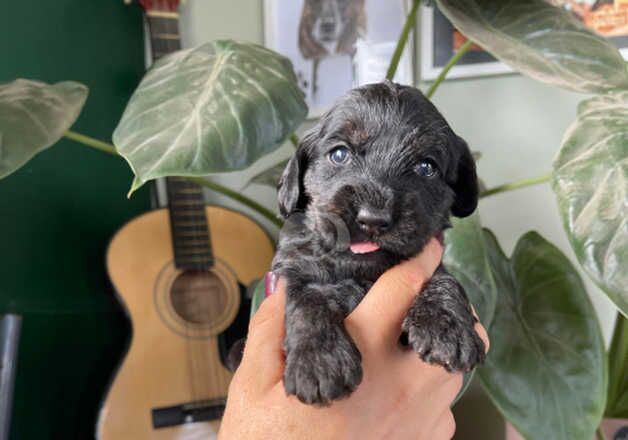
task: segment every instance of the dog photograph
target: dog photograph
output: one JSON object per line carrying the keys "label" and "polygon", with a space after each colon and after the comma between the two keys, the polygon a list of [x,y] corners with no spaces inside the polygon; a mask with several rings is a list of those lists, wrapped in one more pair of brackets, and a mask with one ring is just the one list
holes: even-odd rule
{"label": "dog photograph", "polygon": [[[332,105],[334,101],[353,87],[382,79],[387,63],[395,48],[394,44],[406,10],[404,1],[379,2],[374,0],[265,0],[265,45],[287,56],[292,62],[300,85],[305,94],[311,115],[319,116]],[[411,51],[405,50],[396,80],[407,85],[412,82]]]}
{"label": "dog photograph", "polygon": [[113,1],[43,0],[3,4],[0,75],[0,440],[627,440],[628,434],[628,67],[625,57],[628,0],[117,0]]}

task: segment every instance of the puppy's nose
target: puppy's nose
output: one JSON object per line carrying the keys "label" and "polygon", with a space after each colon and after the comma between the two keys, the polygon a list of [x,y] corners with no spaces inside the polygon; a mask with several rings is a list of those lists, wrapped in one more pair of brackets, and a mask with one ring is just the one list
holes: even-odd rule
{"label": "puppy's nose", "polygon": [[333,21],[323,21],[320,26],[322,32],[326,34],[333,34],[335,31],[335,22]]}
{"label": "puppy's nose", "polygon": [[362,207],[359,211],[356,219],[360,229],[372,235],[375,234],[379,234],[385,231],[390,227],[391,221],[391,213],[387,210],[380,210]]}

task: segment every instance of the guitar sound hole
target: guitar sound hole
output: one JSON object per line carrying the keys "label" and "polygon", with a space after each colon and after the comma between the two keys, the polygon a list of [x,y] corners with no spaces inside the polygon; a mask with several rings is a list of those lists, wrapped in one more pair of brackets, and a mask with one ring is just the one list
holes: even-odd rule
{"label": "guitar sound hole", "polygon": [[227,291],[224,285],[218,277],[213,272],[200,271],[186,271],[180,274],[175,280],[171,288],[170,294],[173,307],[176,313],[185,321],[196,324],[208,324],[213,322],[221,316],[227,303]]}

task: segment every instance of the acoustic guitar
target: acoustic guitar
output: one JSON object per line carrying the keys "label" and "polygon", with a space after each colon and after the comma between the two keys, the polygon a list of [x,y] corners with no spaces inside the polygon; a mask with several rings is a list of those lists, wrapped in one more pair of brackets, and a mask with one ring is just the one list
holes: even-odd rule
{"label": "acoustic guitar", "polygon": [[[244,336],[249,311],[240,304],[247,300],[246,287],[262,277],[270,265],[274,250],[272,241],[256,223],[244,215],[225,208],[206,206],[199,186],[181,178],[167,178],[168,208],[147,213],[126,224],[112,239],[107,253],[107,270],[121,302],[125,305],[132,323],[133,333],[129,349],[112,383],[100,412],[97,427],[97,438],[103,440],[140,440],[147,439],[170,440],[215,439],[232,373],[224,366],[229,345]],[[153,52],[164,54],[180,47],[176,10],[156,10],[160,2],[151,2],[151,8],[146,10]],[[164,2],[169,8],[173,1]]]}

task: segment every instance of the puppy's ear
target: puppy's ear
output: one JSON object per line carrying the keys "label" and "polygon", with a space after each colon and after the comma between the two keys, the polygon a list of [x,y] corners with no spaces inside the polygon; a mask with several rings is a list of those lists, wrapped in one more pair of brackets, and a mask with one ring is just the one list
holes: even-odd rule
{"label": "puppy's ear", "polygon": [[295,211],[305,208],[306,200],[303,185],[303,177],[307,164],[307,158],[311,143],[314,136],[311,132],[304,136],[295,153],[286,166],[278,183],[278,201],[279,211],[282,217],[286,218]]}
{"label": "puppy's ear", "polygon": [[460,156],[458,162],[456,180],[450,185],[454,191],[455,197],[451,210],[452,214],[458,217],[465,217],[471,214],[476,209],[478,202],[478,196],[479,192],[475,161],[467,144],[462,138],[456,136],[456,141]]}

